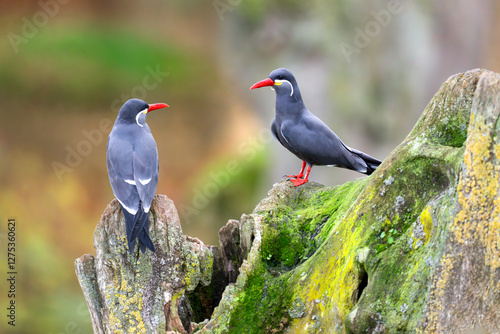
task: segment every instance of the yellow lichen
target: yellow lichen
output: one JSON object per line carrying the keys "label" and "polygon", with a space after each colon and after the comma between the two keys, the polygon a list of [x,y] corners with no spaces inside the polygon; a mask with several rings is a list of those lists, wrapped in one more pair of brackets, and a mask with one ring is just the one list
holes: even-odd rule
{"label": "yellow lichen", "polygon": [[[120,270],[116,272],[112,280],[113,284],[107,292],[106,295],[106,300],[109,306],[113,305],[110,309],[109,323],[114,332],[123,333],[121,329],[123,326],[120,319],[127,319],[130,325],[128,332],[131,333],[145,333],[145,326],[140,311],[142,308],[142,290],[138,282],[132,286],[128,283],[122,267],[120,267]],[[115,312],[123,314],[119,317]],[[131,327],[134,328],[131,332]]]}
{"label": "yellow lichen", "polygon": [[425,242],[423,243],[427,243],[431,236],[433,227],[433,223],[429,207],[426,207],[422,212],[420,216],[420,221],[423,226],[423,227],[425,234]]}
{"label": "yellow lichen", "polygon": [[462,209],[457,216],[453,224],[453,233],[458,243],[469,242],[476,238],[486,248],[486,264],[494,269],[499,267],[498,253],[500,242],[497,232],[499,225],[499,206],[500,202],[499,193],[499,171],[491,161],[493,151],[498,158],[500,154],[499,144],[493,142],[493,138],[488,130],[488,126],[493,127],[484,116],[476,116],[476,121],[470,123],[475,125],[472,132],[474,136],[469,140],[464,161],[467,171],[460,180],[459,189],[459,204]]}
{"label": "yellow lichen", "polygon": [[[495,166],[500,158],[500,144],[495,142],[491,134],[495,132],[495,122],[480,114],[472,113],[471,118],[468,139],[463,161],[466,170],[461,174],[457,190],[460,211],[455,217],[450,229],[452,241],[464,248],[473,246],[484,248],[484,265],[490,267],[490,288],[497,285],[494,275],[496,269],[500,267],[499,253],[500,247],[500,237],[498,233],[500,226],[499,166]],[[455,264],[462,254],[445,254],[441,260],[441,269],[437,277],[435,277],[433,287],[431,291],[430,306],[428,314],[429,324],[425,331],[429,333],[442,331],[439,321],[439,313],[444,307],[444,297],[448,289],[453,288],[448,286],[449,279],[453,274]]]}
{"label": "yellow lichen", "polygon": [[[358,249],[362,240],[360,237],[361,229],[353,229],[358,219],[357,215],[353,215],[345,219],[339,227],[340,231],[338,237],[340,242],[332,244],[332,248],[323,249],[320,255],[325,257],[325,264],[321,266],[311,266],[309,271],[306,273],[308,282],[307,289],[297,291],[299,297],[304,301],[306,305],[312,305],[314,310],[314,314],[321,317],[324,322],[340,323],[354,307],[352,297],[354,291],[358,285],[358,279],[355,273],[354,263],[356,250]],[[311,326],[311,317],[306,317],[292,320],[292,328],[300,328],[304,326]],[[328,277],[328,284],[325,284],[325,277]],[[309,263],[314,263],[315,259],[311,259]],[[309,307],[307,312],[311,312]],[[336,233],[335,229],[332,233]],[[298,279],[300,282],[300,274]]]}

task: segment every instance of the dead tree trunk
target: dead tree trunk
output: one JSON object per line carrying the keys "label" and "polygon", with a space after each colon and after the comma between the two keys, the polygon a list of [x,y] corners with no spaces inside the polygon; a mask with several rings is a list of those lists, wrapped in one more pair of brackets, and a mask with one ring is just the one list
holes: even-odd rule
{"label": "dead tree trunk", "polygon": [[[232,238],[228,237],[222,251],[214,246],[206,246],[198,239],[183,235],[177,211],[172,201],[163,195],[157,195],[153,202],[150,217],[150,234],[156,249],[155,253],[148,251],[143,255],[137,247],[131,255],[128,250],[126,239],[124,218],[117,200],[113,200],[108,206],[96,228],[94,235],[95,258],[89,254],[84,255],[75,261],[75,269],[89,309],[95,333],[133,332],[138,333],[161,333],[167,331],[190,333],[195,329],[202,326],[205,318],[210,316],[213,309],[218,303],[225,287],[228,283],[229,273],[235,281],[235,270],[239,265],[224,257],[224,248],[232,249]],[[239,221],[229,222],[228,233],[237,233]]]}

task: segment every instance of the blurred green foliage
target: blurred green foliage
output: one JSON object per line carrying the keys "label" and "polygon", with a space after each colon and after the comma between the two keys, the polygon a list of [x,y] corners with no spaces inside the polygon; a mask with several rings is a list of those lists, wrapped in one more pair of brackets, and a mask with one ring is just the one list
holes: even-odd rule
{"label": "blurred green foliage", "polygon": [[199,73],[204,72],[209,68],[199,55],[190,55],[189,52],[179,50],[167,42],[150,39],[131,30],[92,25],[88,26],[77,24],[70,29],[64,25],[59,25],[42,30],[36,37],[20,47],[22,55],[21,57],[10,50],[10,44],[0,46],[3,51],[0,55],[0,89],[0,99],[26,99],[27,95],[38,104],[73,104],[81,106],[97,106],[110,103],[110,97],[117,97],[126,92],[130,94],[130,87],[141,85],[144,78],[148,73],[148,69],[160,69],[162,73],[168,73],[169,80],[165,80],[164,89],[171,95],[186,95],[184,87]]}
{"label": "blurred green foliage", "polygon": [[250,214],[265,194],[266,189],[262,187],[262,180],[269,166],[269,152],[264,146],[261,150],[257,147],[247,154],[220,158],[209,164],[201,171],[189,187],[192,190],[182,204],[178,208],[183,228],[185,234],[202,238],[204,243],[218,245],[219,241],[217,231],[231,219],[239,219],[243,213]]}

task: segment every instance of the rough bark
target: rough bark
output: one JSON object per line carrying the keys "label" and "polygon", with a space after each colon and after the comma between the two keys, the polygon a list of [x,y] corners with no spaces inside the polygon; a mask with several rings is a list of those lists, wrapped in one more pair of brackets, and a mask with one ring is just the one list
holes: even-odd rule
{"label": "rough bark", "polygon": [[[109,204],[96,228],[94,235],[95,258],[88,253],[75,261],[75,269],[89,309],[95,333],[114,333],[118,332],[159,333],[167,331],[190,333],[199,326],[192,321],[193,317],[202,321],[210,316],[212,310],[218,304],[229,277],[234,277],[234,271],[225,271],[228,261],[217,247],[205,245],[198,239],[183,235],[178,215],[173,202],[163,195],[158,195],[154,198],[150,218],[150,234],[156,249],[155,253],[148,251],[143,255],[136,246],[133,255],[129,253],[126,238],[124,220],[118,201],[114,200]],[[239,221],[228,223],[233,237],[237,233]],[[222,237],[230,242],[231,238]],[[193,310],[191,304],[198,308]]]}
{"label": "rough bark", "polygon": [[84,254],[74,265],[89,308],[95,333],[129,332],[276,333],[496,333],[500,324],[500,75],[480,69],[453,76],[445,82],[423,113],[413,130],[373,174],[330,189],[311,182],[296,188],[286,181],[276,184],[250,215],[243,215],[241,221],[231,220],[220,232],[221,248],[205,245],[197,239],[183,236],[174,206],[165,196],[157,196],[153,205],[150,232],[158,252],[129,255],[126,246],[123,218],[115,201],[109,205],[95,231],[96,258]]}

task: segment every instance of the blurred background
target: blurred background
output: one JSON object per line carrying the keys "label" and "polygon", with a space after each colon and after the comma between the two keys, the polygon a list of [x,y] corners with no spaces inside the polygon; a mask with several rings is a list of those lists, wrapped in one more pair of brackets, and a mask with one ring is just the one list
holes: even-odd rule
{"label": "blurred background", "polygon": [[[321,118],[349,145],[383,160],[406,136],[435,92],[449,76],[480,66],[500,73],[500,8],[497,0],[395,1],[291,1],[235,0],[133,1],[7,0],[0,2],[0,173],[1,263],[7,277],[6,232],[8,217],[17,218],[17,315],[15,328],[7,325],[7,278],[1,278],[1,333],[91,333],[91,325],[86,305],[74,273],[73,261],[85,253],[93,253],[93,231],[104,209],[114,196],[109,185],[105,161],[107,137],[121,105],[132,96],[150,103],[165,102],[172,107],[150,113],[147,120],[158,145],[160,160],[160,177],[157,193],[168,195],[177,204],[185,234],[198,237],[207,244],[218,244],[217,230],[229,220],[250,212],[282,175],[298,172],[302,163],[271,138],[269,126],[274,116],[274,93],[266,88],[249,92],[249,87],[280,66],[292,70],[299,84],[306,106]],[[339,169],[315,167],[309,180],[332,186],[363,175]]]}

